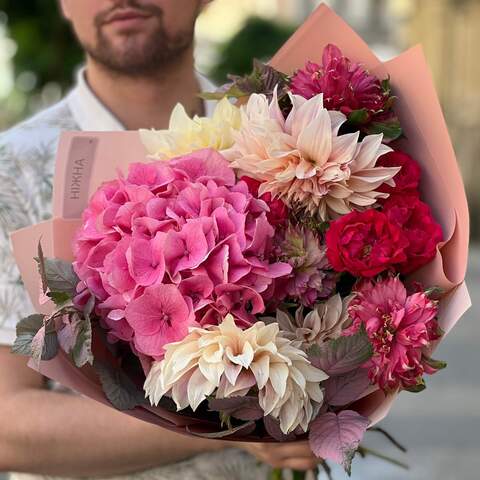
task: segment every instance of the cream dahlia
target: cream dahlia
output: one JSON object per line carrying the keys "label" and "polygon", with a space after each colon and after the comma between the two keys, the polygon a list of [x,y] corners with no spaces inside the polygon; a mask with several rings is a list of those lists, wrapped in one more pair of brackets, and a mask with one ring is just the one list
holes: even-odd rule
{"label": "cream dahlia", "polygon": [[353,296],[349,296],[342,300],[340,295],[336,294],[324,302],[318,303],[305,315],[303,305],[296,310],[294,317],[285,311],[277,310],[276,318],[274,319],[279,325],[285,337],[293,340],[297,340],[301,341],[303,346],[308,347],[314,344],[320,344],[329,340],[339,338],[342,334],[343,330],[351,323],[347,310]]}
{"label": "cream dahlia", "polygon": [[188,115],[181,104],[177,104],[171,114],[168,130],[149,130],[143,129],[139,131],[141,139],[150,157],[163,160],[190,153],[203,148],[211,148],[221,151],[232,146],[233,142],[232,132],[240,127],[240,114],[239,109],[230,103],[227,99],[222,99],[217,105],[211,118],[195,116],[192,120]]}
{"label": "cream dahlia", "polygon": [[323,94],[317,95],[308,100],[298,95],[291,94],[292,109],[285,120],[279,105],[275,91],[271,102],[262,94],[252,94],[246,105],[241,107],[241,129],[234,133],[235,143],[225,154],[240,171],[262,182],[259,193],[270,192],[273,196],[281,199],[292,208],[301,208],[323,220],[334,218],[354,210],[360,210],[375,203],[377,198],[384,198],[385,194],[375,190],[384,183],[394,185],[392,178],[400,169],[395,167],[376,167],[377,158],[392,150],[382,143],[382,134],[365,136],[359,143],[359,132],[339,135],[339,129],[346,120],[345,115],[337,111],[328,111],[323,104]]}
{"label": "cream dahlia", "polygon": [[209,396],[213,395],[217,398],[226,398],[245,395],[253,388],[257,388],[260,406],[264,412],[265,416],[270,415],[279,420],[281,430],[286,434],[292,432],[299,426],[305,431],[317,410],[323,401],[323,393],[319,384],[329,377],[323,371],[311,365],[305,353],[297,347],[298,343],[289,340],[282,335],[277,324],[266,325],[262,322],[257,322],[245,330],[240,329],[235,323],[232,315],[227,315],[220,325],[203,328],[192,328],[187,336],[181,341],[165,345],[166,354],[163,360],[154,362],[144,385],[144,389],[152,404],[157,405],[164,395],[170,395],[180,411],[189,406],[194,410]]}

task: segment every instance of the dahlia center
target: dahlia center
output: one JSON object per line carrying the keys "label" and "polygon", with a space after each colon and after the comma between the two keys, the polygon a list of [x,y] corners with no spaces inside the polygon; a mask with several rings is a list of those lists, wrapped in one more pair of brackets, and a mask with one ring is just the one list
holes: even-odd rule
{"label": "dahlia center", "polygon": [[396,332],[395,327],[392,322],[392,315],[388,313],[385,313],[380,316],[383,322],[382,327],[376,332],[372,336],[375,343],[377,352],[384,354],[388,354],[390,352],[395,333]]}

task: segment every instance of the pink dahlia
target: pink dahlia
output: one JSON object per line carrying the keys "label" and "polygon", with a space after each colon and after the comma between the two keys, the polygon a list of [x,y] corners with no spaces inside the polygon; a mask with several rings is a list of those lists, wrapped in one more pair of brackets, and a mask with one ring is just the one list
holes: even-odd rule
{"label": "pink dahlia", "polygon": [[330,44],[324,49],[321,65],[308,61],[303,69],[297,71],[291,80],[291,91],[308,99],[318,94],[323,93],[325,107],[329,110],[338,110],[347,115],[355,110],[366,109],[369,114],[381,111],[385,108],[391,94],[383,89],[379,79],[373,75],[369,74],[361,64],[353,62],[343,55],[339,48],[334,45]]}
{"label": "pink dahlia", "polygon": [[357,290],[356,294],[349,307],[348,312],[353,321],[352,326],[343,334],[350,335],[357,332],[363,325],[373,347],[373,355],[368,364],[370,380],[384,390],[394,390],[398,388],[413,389],[423,387],[423,373],[433,374],[436,370],[423,353],[425,348],[440,337],[437,319],[437,304],[420,291],[409,296],[405,287],[398,277],[389,277],[378,282],[364,281]]}
{"label": "pink dahlia", "polygon": [[92,198],[83,216],[83,224],[74,241],[75,269],[81,281],[79,291],[89,290],[97,299],[96,309],[112,341],[119,340],[130,341],[136,352],[153,357],[162,357],[164,345],[184,337],[190,326],[208,323],[214,324],[232,311],[242,326],[250,325],[255,319],[255,314],[262,313],[274,279],[290,274],[291,268],[287,263],[269,262],[275,230],[267,218],[269,209],[266,203],[251,194],[245,182],[236,180],[234,172],[225,158],[214,150],[206,149],[165,162],[130,165],[128,176],[103,184]]}

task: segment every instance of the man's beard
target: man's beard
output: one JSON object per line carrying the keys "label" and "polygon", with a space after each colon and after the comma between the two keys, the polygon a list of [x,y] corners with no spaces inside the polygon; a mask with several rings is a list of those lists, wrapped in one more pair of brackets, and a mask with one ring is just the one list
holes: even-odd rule
{"label": "man's beard", "polygon": [[135,34],[129,36],[120,48],[115,46],[113,42],[104,34],[103,27],[106,18],[116,7],[101,13],[95,18],[96,36],[96,42],[94,46],[86,44],[82,46],[92,59],[105,68],[115,73],[130,76],[147,76],[154,75],[162,70],[175,63],[181,58],[183,53],[191,47],[194,36],[194,22],[189,30],[169,36],[166,31],[163,20],[163,12],[161,8],[152,4],[142,5],[136,0],[128,0],[122,3],[123,8],[128,7],[138,9],[153,16],[156,22],[156,27],[146,39],[140,42]]}

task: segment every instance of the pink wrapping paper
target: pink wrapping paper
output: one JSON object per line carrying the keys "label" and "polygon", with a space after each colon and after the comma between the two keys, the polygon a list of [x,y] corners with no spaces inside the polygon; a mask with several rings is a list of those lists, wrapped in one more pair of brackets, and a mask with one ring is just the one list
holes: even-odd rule
{"label": "pink wrapping paper", "polygon": [[[380,62],[361,38],[339,17],[325,5],[320,5],[271,60],[271,65],[287,74],[304,65],[306,59],[319,62],[324,47],[329,43],[335,43],[352,60],[365,64],[373,73],[384,78],[390,75],[394,92],[399,97],[395,109],[404,128],[406,139],[396,143],[419,162],[423,169],[422,189],[423,197],[431,206],[435,216],[443,227],[444,241],[440,246],[434,260],[411,278],[439,286],[450,293],[441,301],[439,317],[442,328],[448,333],[471,304],[464,280],[467,265],[469,226],[467,204],[463,185],[454,153],[429,70],[420,47],[415,47],[386,63]],[[125,172],[129,163],[148,161],[137,132],[69,132],[62,134],[58,150],[54,186],[53,219],[43,223],[14,232],[11,237],[15,257],[27,289],[36,308],[46,314],[53,305],[38,305],[39,280],[33,256],[40,237],[46,255],[72,260],[71,239],[79,221],[80,212],[86,207],[90,196],[102,182],[114,178],[118,169]],[[109,404],[90,369],[77,370],[65,355],[40,364],[40,373],[74,390],[103,403]],[[125,413],[166,428],[185,433],[189,425],[194,425],[195,419],[182,418],[158,408],[142,407]],[[369,416],[373,425],[386,416],[395,400],[396,394],[387,395],[377,390],[358,401],[356,406],[359,412]],[[242,439],[259,440],[249,436]],[[227,438],[234,440],[238,438],[234,435]]]}

